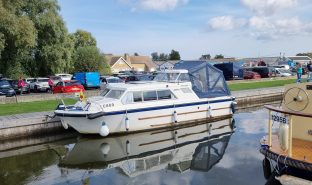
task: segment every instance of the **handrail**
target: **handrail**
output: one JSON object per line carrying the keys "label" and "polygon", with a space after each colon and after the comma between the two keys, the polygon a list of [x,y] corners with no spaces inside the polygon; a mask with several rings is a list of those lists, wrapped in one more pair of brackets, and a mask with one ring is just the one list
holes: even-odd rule
{"label": "handrail", "polygon": [[312,114],[303,113],[291,111],[284,110],[280,108],[269,105],[265,105],[264,107],[270,110],[286,114],[298,116],[303,117],[312,118]]}

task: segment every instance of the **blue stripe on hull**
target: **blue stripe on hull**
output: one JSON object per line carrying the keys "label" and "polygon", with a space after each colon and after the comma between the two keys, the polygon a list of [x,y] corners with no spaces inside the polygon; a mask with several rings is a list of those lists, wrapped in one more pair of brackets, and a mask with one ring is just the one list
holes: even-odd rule
{"label": "blue stripe on hull", "polygon": [[207,101],[201,102],[187,103],[183,104],[173,105],[161,106],[144,108],[128,110],[126,112],[126,110],[110,112],[101,112],[93,114],[77,114],[59,113],[55,114],[58,116],[65,117],[87,117],[90,119],[94,119],[103,116],[116,115],[121,114],[132,113],[143,112],[147,111],[158,110],[174,108],[185,107],[199,105],[219,103],[231,101],[236,100],[233,98],[229,98],[231,99],[217,100]]}

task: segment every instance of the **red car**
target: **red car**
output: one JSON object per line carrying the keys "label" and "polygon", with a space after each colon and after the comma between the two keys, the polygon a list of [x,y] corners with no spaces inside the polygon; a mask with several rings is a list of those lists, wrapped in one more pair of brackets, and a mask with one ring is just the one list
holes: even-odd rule
{"label": "red car", "polygon": [[82,89],[83,93],[85,91],[84,87],[77,81],[75,80],[72,80],[68,81],[61,81],[59,82],[53,87],[52,92],[55,93],[73,93],[80,92]]}
{"label": "red car", "polygon": [[261,79],[261,77],[259,73],[251,71],[244,71],[244,79]]}

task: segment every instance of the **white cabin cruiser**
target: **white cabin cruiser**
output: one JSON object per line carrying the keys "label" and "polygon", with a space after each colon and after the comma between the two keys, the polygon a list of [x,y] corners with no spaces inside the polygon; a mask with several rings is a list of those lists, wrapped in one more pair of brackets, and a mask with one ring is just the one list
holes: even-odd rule
{"label": "white cabin cruiser", "polygon": [[139,82],[124,84],[109,84],[105,90],[101,92],[100,96],[92,97],[88,98],[86,102],[78,102],[72,106],[59,107],[54,113],[60,117],[64,128],[72,127],[79,132],[85,134],[99,134],[106,137],[109,134],[156,129],[171,126],[176,126],[202,120],[211,120],[230,117],[234,112],[234,97],[232,97],[223,76],[222,72],[211,65],[201,61],[180,61],[177,66],[177,70],[172,70],[159,73],[152,82]]}

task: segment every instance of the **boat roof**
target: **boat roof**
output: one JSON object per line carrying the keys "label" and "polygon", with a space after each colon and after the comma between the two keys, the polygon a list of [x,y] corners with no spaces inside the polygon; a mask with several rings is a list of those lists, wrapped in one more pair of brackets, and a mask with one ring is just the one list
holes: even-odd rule
{"label": "boat roof", "polygon": [[191,87],[191,83],[189,82],[182,82],[178,84],[178,83],[163,82],[151,81],[138,81],[140,82],[124,83],[113,83],[108,85],[107,88],[111,89],[130,90],[134,90],[151,89],[155,89],[155,90],[159,89],[168,88],[168,86],[175,87],[177,87],[183,84]]}
{"label": "boat roof", "polygon": [[159,71],[156,73],[188,73],[188,70],[184,69],[172,69],[174,70],[169,70]]}

